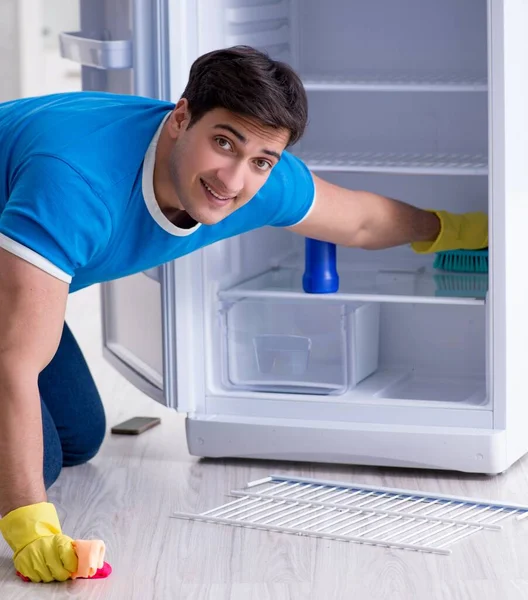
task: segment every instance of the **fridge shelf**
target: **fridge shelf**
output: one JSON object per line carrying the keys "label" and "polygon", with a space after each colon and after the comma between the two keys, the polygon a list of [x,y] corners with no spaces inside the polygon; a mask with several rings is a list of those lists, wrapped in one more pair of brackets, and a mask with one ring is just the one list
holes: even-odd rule
{"label": "fridge shelf", "polygon": [[484,375],[468,374],[440,373],[435,371],[418,369],[410,365],[406,367],[393,367],[381,368],[373,375],[357,386],[354,400],[370,402],[377,401],[382,404],[386,401],[400,403],[411,403],[449,407],[456,405],[466,408],[485,408],[488,400]]}
{"label": "fridge shelf", "polygon": [[282,533],[370,545],[385,548],[408,550],[448,556],[452,553],[451,547],[463,539],[483,531],[501,531],[503,526],[497,524],[508,519],[523,520],[528,515],[528,506],[473,498],[449,496],[414,490],[367,486],[355,483],[272,475],[265,478],[247,483],[244,488],[230,493],[235,499],[201,513],[174,512],[170,517]]}
{"label": "fridge shelf", "polygon": [[388,270],[372,268],[341,273],[339,291],[331,294],[306,294],[302,287],[303,270],[296,268],[278,267],[218,293],[221,299],[260,298],[302,298],[303,302],[316,301],[332,302],[355,301],[472,305],[484,305],[488,287],[488,278],[486,274],[459,274],[439,272],[422,267],[408,270]]}
{"label": "fridge shelf", "polygon": [[465,175],[484,176],[488,174],[487,158],[485,155],[453,154],[386,153],[382,152],[324,152],[300,151],[295,154],[308,165],[310,169],[314,171],[380,173],[433,175]]}
{"label": "fridge shelf", "polygon": [[335,92],[344,91],[415,92],[486,92],[488,88],[485,75],[443,73],[439,74],[412,74],[374,71],[370,72],[354,73],[347,75],[306,75],[302,77],[306,91],[328,91]]}

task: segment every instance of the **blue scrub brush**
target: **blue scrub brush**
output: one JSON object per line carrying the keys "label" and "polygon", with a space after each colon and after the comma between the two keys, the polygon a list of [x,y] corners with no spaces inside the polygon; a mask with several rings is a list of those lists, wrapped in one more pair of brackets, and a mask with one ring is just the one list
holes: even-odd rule
{"label": "blue scrub brush", "polygon": [[471,298],[485,299],[488,291],[488,276],[484,273],[450,273],[447,272],[433,275],[436,286],[435,296],[440,297]]}
{"label": "blue scrub brush", "polygon": [[480,250],[458,250],[446,251],[437,253],[433,266],[436,269],[450,272],[465,273],[488,273],[488,248]]}

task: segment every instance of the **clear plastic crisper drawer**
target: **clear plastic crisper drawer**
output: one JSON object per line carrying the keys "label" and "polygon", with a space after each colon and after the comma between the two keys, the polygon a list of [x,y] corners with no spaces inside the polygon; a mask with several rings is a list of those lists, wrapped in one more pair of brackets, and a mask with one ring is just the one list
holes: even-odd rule
{"label": "clear plastic crisper drawer", "polygon": [[338,394],[344,392],[375,371],[378,365],[379,327],[379,305],[372,303],[306,303],[285,299],[245,299],[224,305],[223,318],[225,345],[224,376],[226,385],[250,390],[261,391],[312,394]]}

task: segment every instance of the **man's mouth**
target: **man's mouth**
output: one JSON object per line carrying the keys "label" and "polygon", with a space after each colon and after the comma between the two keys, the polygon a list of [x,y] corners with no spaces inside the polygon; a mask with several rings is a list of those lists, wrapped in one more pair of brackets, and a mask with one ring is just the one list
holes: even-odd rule
{"label": "man's mouth", "polygon": [[237,195],[233,196],[228,196],[222,195],[215,190],[208,184],[202,179],[200,179],[201,184],[205,189],[208,196],[213,202],[218,203],[224,204],[235,199]]}

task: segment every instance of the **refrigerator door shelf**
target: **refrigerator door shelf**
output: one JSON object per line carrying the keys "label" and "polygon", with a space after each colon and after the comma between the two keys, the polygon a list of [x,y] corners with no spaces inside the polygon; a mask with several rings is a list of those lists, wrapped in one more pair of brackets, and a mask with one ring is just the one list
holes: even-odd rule
{"label": "refrigerator door shelf", "polygon": [[112,40],[96,39],[84,37],[82,32],[65,32],[59,34],[60,48],[61,56],[82,65],[104,70],[113,69],[128,69],[132,68],[132,42],[129,40]]}
{"label": "refrigerator door shelf", "polygon": [[294,31],[295,25],[292,21],[292,0],[253,0],[249,2],[244,2],[228,0],[199,0],[194,3],[198,11],[198,20],[199,24],[198,37],[199,42],[198,54],[203,54],[215,49],[239,45],[247,45],[266,51],[271,58],[292,64],[293,43],[295,38]]}
{"label": "refrigerator door shelf", "polygon": [[289,20],[291,9],[289,0],[280,0],[272,3],[262,2],[257,3],[253,6],[226,6],[224,10],[225,12],[226,22],[230,25],[245,25],[254,26],[270,21],[282,19]]}

